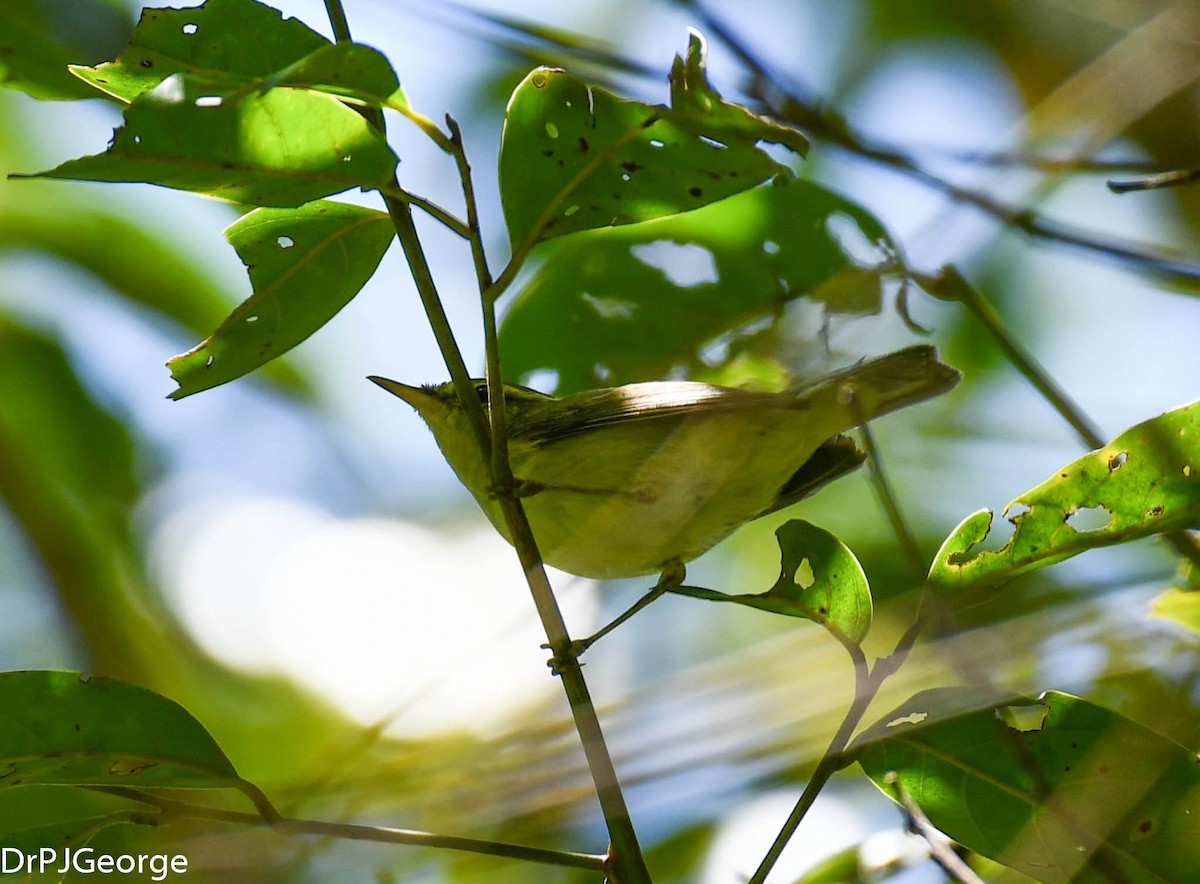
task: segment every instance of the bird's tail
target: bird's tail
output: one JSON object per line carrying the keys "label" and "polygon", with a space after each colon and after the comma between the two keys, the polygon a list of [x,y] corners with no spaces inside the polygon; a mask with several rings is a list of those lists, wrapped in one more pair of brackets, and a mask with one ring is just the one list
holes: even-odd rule
{"label": "bird's tail", "polygon": [[932,398],[953,389],[963,377],[959,371],[939,361],[936,348],[928,345],[918,345],[857,364],[823,377],[796,391],[800,399],[809,402],[833,405],[854,418],[847,423],[847,427],[879,417],[906,406]]}

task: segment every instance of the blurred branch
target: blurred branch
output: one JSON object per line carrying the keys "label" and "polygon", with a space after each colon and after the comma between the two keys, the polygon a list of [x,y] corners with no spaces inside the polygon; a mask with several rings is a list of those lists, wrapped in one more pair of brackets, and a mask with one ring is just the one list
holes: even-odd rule
{"label": "blurred branch", "polygon": [[152,825],[159,825],[182,819],[204,819],[252,827],[268,827],[284,835],[314,835],[351,840],[398,844],[455,850],[597,872],[605,871],[606,858],[600,855],[584,854],[397,828],[332,822],[279,816],[272,818],[253,813],[216,808],[176,800],[137,789],[125,787],[96,787],[92,790],[125,798],[156,808],[160,812],[155,819],[136,820]]}
{"label": "blurred branch", "polygon": [[[874,163],[892,169],[1033,238],[1085,250],[1172,280],[1200,281],[1200,265],[1181,255],[1172,255],[1049,219],[1029,206],[1006,203],[973,188],[961,186],[929,170],[909,151],[874,141],[853,130],[842,116],[821,105],[764,63],[729,27],[699,0],[673,0],[696,14],[705,28],[723,42],[752,76],[748,94],[763,104],[767,112],[809,132],[814,137]],[[541,26],[512,17],[478,11],[450,3],[453,10],[517,36],[508,40],[478,30],[474,36],[538,63],[557,63],[565,57],[644,78],[658,79],[661,72],[576,33]],[[1075,172],[1152,171],[1155,167],[1142,161],[1047,157],[1016,152],[951,151],[923,150],[963,164],[1000,167],[1011,166],[1060,173]],[[1125,186],[1121,181],[1108,185],[1115,191],[1167,186],[1163,184]],[[1190,173],[1161,173],[1168,178]]]}
{"label": "blurred branch", "polygon": [[1200,264],[1047,219],[1030,207],[1012,205],[993,198],[979,191],[958,185],[926,169],[905,152],[874,143],[852,129],[844,119],[809,99],[805,99],[776,72],[770,70],[724,22],[697,0],[677,0],[699,17],[706,28],[725,44],[745,66],[752,79],[750,94],[765,104],[775,115],[808,131],[815,137],[878,164],[889,167],[942,193],[959,203],[972,206],[1005,224],[1034,238],[1079,248],[1170,278],[1193,281],[1200,280]]}
{"label": "blurred branch", "polygon": [[1200,179],[1200,168],[1189,170],[1178,170],[1158,173],[1132,179],[1107,181],[1107,186],[1113,193],[1123,193],[1149,190],[1182,185],[1192,183]]}

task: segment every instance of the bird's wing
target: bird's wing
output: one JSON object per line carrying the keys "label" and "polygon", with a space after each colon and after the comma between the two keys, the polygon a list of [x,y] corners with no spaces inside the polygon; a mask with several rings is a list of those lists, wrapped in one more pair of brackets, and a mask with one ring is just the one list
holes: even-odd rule
{"label": "bird's wing", "polygon": [[821,444],[814,453],[781,487],[772,503],[757,514],[756,518],[780,510],[809,496],[836,479],[851,472],[861,465],[865,459],[865,453],[848,437],[839,435]]}
{"label": "bird's wing", "polygon": [[758,407],[776,401],[775,396],[726,388],[695,382],[650,382],[587,391],[550,402],[529,402],[511,416],[509,426],[511,438],[538,446],[550,444],[603,428],[631,422],[677,421],[681,418],[709,412]]}

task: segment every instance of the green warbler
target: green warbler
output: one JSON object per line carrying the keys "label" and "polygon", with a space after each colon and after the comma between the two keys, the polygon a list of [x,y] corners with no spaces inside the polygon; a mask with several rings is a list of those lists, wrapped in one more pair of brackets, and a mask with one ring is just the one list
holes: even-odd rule
{"label": "green warbler", "polygon": [[[840,434],[864,421],[946,392],[958,384],[960,372],[938,361],[934,347],[915,346],[838,371],[799,388],[779,393],[754,392],[693,382],[651,382],[591,390],[559,398],[516,385],[505,385],[509,458],[513,475],[525,493],[523,504],[544,561],[563,571],[592,578],[619,578],[666,572],[701,555],[746,522],[792,504],[859,466],[865,457],[852,440]],[[451,383],[415,387],[373,376],[373,381],[411,405],[427,423],[447,461],[500,533],[511,540],[494,492],[487,458],[480,450]],[[476,390],[486,405],[487,385],[478,380]]]}

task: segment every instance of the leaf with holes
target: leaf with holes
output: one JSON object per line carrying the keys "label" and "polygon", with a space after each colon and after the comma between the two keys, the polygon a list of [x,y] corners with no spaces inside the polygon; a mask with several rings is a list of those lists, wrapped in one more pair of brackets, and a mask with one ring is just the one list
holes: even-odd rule
{"label": "leaf with holes", "polygon": [[803,520],[790,520],[776,531],[782,559],[780,576],[773,587],[764,593],[732,595],[695,587],[677,587],[672,592],[706,600],[730,602],[820,623],[841,639],[854,643],[860,643],[868,632],[872,617],[872,601],[865,573],[853,553],[833,535]]}
{"label": "leaf with holes", "polygon": [[50,671],[0,672],[0,787],[41,784],[195,788],[245,787],[234,767],[202,725],[177,703],[145,689],[108,678],[88,678],[75,672]]}
{"label": "leaf with holes", "polygon": [[968,848],[1047,884],[1123,881],[1191,882],[1200,866],[1200,814],[1193,811],[1200,788],[1200,765],[1191,751],[1125,717],[1077,697],[1049,691],[1035,701],[984,699],[973,689],[943,688],[920,692],[861,734],[849,750],[876,784],[894,798],[901,791],[929,817],[934,826]]}
{"label": "leaf with holes", "polygon": [[248,268],[254,291],[205,342],[166,363],[180,387],[170,395],[174,400],[234,380],[290,350],[325,324],[358,293],[377,267],[395,234],[388,214],[340,202],[318,201],[293,210],[259,209],[245,215],[226,230],[226,236]]}
{"label": "leaf with holes", "polygon": [[[1015,526],[1012,538],[999,550],[972,551],[987,535],[993,518],[987,509],[968,516],[943,544],[930,571],[930,584],[944,590],[993,588],[1028,571],[1069,558],[1086,550],[1164,532],[1200,527],[1200,402],[1195,402],[1132,427],[1105,446],[1063,467],[1055,475],[1011,501],[1004,510],[1005,516],[1016,506],[1024,509],[1008,518]],[[1088,524],[1082,520],[1100,515],[1101,524]]]}
{"label": "leaf with holes", "polygon": [[92,67],[72,66],[71,73],[110,96],[126,103],[154,88],[173,73],[192,73],[207,77],[218,76],[230,83],[244,83],[270,75],[331,44],[328,40],[295,18],[284,19],[279,10],[253,0],[209,0],[201,6],[182,9],[144,9],[128,46],[115,61]]}
{"label": "leaf with holes", "polygon": [[797,180],[785,184],[757,188],[695,211],[631,225],[584,232],[547,246],[551,254],[515,298],[501,321],[501,347],[507,372],[519,378],[544,369],[558,374],[557,394],[662,377],[679,364],[707,372],[717,364],[706,351],[719,348],[728,360],[754,346],[771,347],[775,338],[762,332],[773,327],[786,303],[802,298],[822,304],[829,314],[869,314],[881,310],[884,275],[896,265],[897,247],[880,221],[858,204],[813,182]]}
{"label": "leaf with holes", "polygon": [[746,190],[787,169],[756,146],[760,139],[785,143],[799,150],[805,143],[797,132],[764,120],[735,105],[725,103],[705,80],[702,45],[693,41],[686,62],[677,61],[671,108],[620,98],[605,90],[590,87],[565,71],[542,67],[531,72],[514,92],[507,107],[499,160],[501,199],[512,245],[537,242],[578,231],[640,221],[694,209]]}
{"label": "leaf with holes", "polygon": [[105,153],[70,160],[50,171],[12,177],[44,177],[116,182],[142,182],[202,193],[250,205],[293,206],[355,187],[372,188],[389,182],[397,160],[381,135],[359,114],[332,96],[289,88],[228,98],[230,83],[176,73],[136,99],[125,111],[125,121]]}

